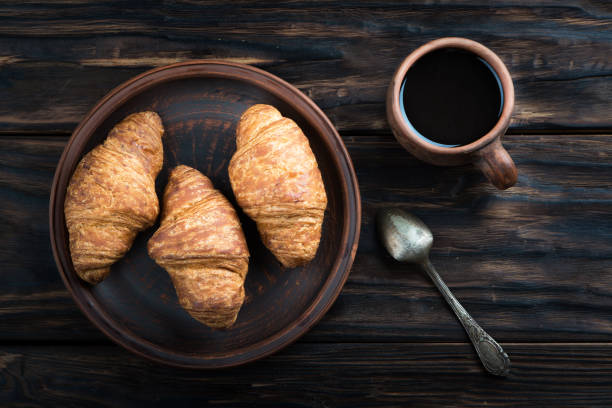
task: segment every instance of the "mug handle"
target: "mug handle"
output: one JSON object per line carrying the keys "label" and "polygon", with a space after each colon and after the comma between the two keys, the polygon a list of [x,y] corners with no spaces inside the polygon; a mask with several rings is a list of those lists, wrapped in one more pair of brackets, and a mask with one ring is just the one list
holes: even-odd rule
{"label": "mug handle", "polygon": [[494,186],[501,190],[507,189],[515,184],[517,180],[517,169],[511,157],[502,145],[499,136],[493,142],[474,153],[476,157],[475,164],[484,174]]}

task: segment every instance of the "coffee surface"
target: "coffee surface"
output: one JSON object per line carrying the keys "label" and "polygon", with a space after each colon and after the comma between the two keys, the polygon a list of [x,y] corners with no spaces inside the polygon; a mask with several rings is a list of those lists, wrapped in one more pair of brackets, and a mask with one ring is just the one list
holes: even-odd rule
{"label": "coffee surface", "polygon": [[474,54],[455,48],[443,48],[424,55],[407,71],[400,96],[406,116],[415,129],[425,138],[435,143],[450,147],[465,145],[484,136],[498,122],[502,105],[502,91],[497,76],[486,62]]}

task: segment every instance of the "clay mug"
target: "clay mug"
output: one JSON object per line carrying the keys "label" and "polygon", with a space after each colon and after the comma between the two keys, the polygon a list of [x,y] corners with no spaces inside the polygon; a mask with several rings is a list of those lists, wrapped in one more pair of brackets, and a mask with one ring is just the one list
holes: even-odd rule
{"label": "clay mug", "polygon": [[[449,37],[439,39],[426,43],[411,53],[400,65],[396,71],[387,92],[386,108],[388,121],[397,140],[410,152],[419,159],[435,165],[450,166],[474,163],[495,186],[500,189],[506,189],[515,184],[517,179],[517,172],[514,162],[502,145],[500,139],[508,127],[514,105],[514,88],[510,74],[501,59],[492,51],[480,43],[465,38]],[[500,83],[503,99],[502,109],[497,122],[487,133],[468,144],[454,147],[445,147],[432,143],[420,135],[408,121],[401,107],[402,85],[407,72],[415,62],[428,53],[443,48],[457,48],[474,54],[484,60],[496,74]],[[408,88],[403,92],[411,92]]]}

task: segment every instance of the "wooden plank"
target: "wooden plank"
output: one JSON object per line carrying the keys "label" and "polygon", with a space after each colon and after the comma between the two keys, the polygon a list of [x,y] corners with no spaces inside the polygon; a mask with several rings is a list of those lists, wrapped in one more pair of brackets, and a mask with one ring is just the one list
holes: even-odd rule
{"label": "wooden plank", "polygon": [[510,344],[505,346],[511,356],[513,364],[510,377],[502,379],[484,373],[476,359],[470,346],[466,344],[406,344],[390,343],[362,344],[311,344],[299,342],[273,356],[243,367],[207,372],[171,368],[151,363],[116,346],[0,346],[0,400],[13,406],[106,406],[111,407],[204,405],[238,407],[262,406],[279,407],[338,407],[342,406],[385,407],[474,407],[478,406],[509,407],[524,406],[609,407],[612,403],[612,344]]}
{"label": "wooden plank", "polygon": [[60,1],[35,4],[28,2],[4,2],[0,7],[0,92],[11,97],[0,98],[0,131],[71,131],[98,99],[123,81],[150,68],[176,62],[202,58],[213,58],[248,63],[264,68],[297,86],[320,105],[340,130],[388,129],[385,117],[384,99],[387,86],[396,67],[409,52],[425,42],[441,36],[462,36],[478,40],[496,51],[509,67],[516,86],[516,107],[512,124],[515,129],[538,128],[612,128],[612,86],[612,5],[605,0],[584,2],[576,0],[551,1],[505,0],[494,5],[483,1],[439,2],[433,5],[423,0],[406,4],[402,2],[232,2],[231,6],[209,2],[173,2],[160,8],[127,1],[105,2]]}
{"label": "wooden plank", "polygon": [[498,338],[517,341],[577,339],[610,339],[612,318],[608,280],[612,273],[612,193],[611,151],[608,136],[570,135],[511,135],[506,138],[506,144],[519,167],[519,183],[503,193],[492,188],[477,171],[468,167],[441,168],[427,165],[412,158],[391,137],[365,138],[345,138],[358,175],[364,204],[360,245],[348,285],[328,316],[310,336],[323,340],[332,333],[340,338],[345,333],[353,332],[370,341],[382,338],[395,341],[418,338],[445,340],[466,339],[460,327],[427,278],[415,267],[397,263],[384,253],[377,239],[374,218],[378,208],[391,205],[400,206],[419,215],[432,228],[435,238],[431,259],[454,292],[473,315]]}
{"label": "wooden plank", "polygon": [[[100,334],[79,311],[61,281],[52,256],[49,236],[48,207],[51,184],[56,164],[66,142],[66,138],[5,138],[0,138],[0,241],[0,263],[3,269],[0,278],[0,337],[13,339],[28,338],[38,338],[49,340],[56,338],[84,337],[101,338]],[[32,323],[36,325],[41,334],[32,336]]]}
{"label": "wooden plank", "polygon": [[[428,279],[414,266],[393,262],[378,242],[373,220],[379,207],[396,204],[417,214],[429,224],[436,238],[430,258],[464,305],[489,332],[501,341],[609,341],[612,337],[612,194],[612,146],[609,135],[548,135],[508,135],[505,143],[517,162],[520,175],[518,185],[504,192],[497,191],[471,167],[442,168],[430,166],[411,157],[389,136],[345,136],[360,182],[364,210],[360,244],[354,266],[343,293],[325,318],[304,339],[310,341],[466,341],[464,332]],[[67,139],[43,137],[1,137],[0,142],[0,240],[0,262],[4,266],[0,279],[0,340],[99,339],[104,338],[79,312],[59,279],[51,254],[47,226],[48,196],[54,167]]]}

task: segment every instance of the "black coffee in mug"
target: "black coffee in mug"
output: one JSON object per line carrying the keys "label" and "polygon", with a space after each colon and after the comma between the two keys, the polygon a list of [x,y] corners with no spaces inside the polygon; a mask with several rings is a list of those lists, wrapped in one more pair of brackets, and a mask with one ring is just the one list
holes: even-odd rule
{"label": "black coffee in mug", "polygon": [[431,143],[445,147],[454,147],[468,144],[480,138],[489,132],[498,121],[503,107],[503,92],[499,78],[489,64],[475,54],[456,48],[442,48],[426,54],[414,63],[406,73],[400,93],[400,107],[405,115],[405,120],[425,139]]}

